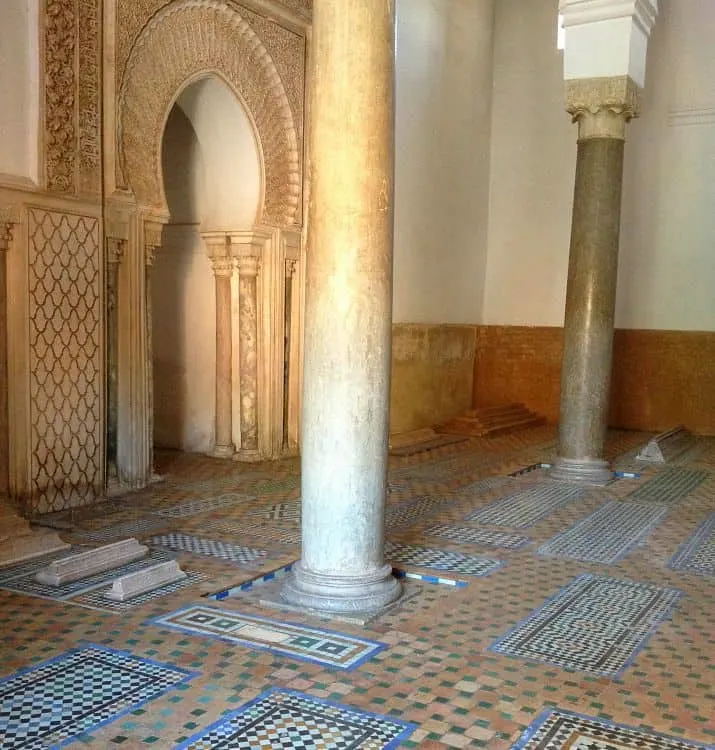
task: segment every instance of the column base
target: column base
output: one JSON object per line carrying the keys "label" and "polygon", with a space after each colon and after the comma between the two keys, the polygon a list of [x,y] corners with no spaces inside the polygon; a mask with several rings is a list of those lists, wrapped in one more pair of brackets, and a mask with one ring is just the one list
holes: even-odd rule
{"label": "column base", "polygon": [[402,585],[392,574],[391,565],[385,565],[378,569],[361,575],[349,576],[325,574],[307,570],[300,560],[294,567],[293,572],[284,585],[280,597],[289,604],[305,609],[334,613],[369,612],[381,610],[399,599],[402,594]]}
{"label": "column base", "polygon": [[241,462],[252,463],[256,463],[263,460],[257,449],[246,449],[240,448],[233,456],[233,460]]}
{"label": "column base", "polygon": [[613,474],[605,460],[584,458],[580,459],[573,459],[558,457],[549,472],[549,476],[553,479],[575,483],[579,483],[602,486],[613,479]]}
{"label": "column base", "polygon": [[208,455],[215,458],[224,459],[232,459],[235,453],[235,447],[231,444],[227,445],[216,445],[212,451]]}

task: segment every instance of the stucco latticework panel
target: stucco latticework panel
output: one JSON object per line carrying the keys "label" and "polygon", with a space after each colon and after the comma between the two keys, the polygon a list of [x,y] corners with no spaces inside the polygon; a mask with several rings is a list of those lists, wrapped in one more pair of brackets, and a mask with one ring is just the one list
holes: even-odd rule
{"label": "stucco latticework panel", "polygon": [[101,444],[102,406],[100,377],[101,338],[99,224],[97,219],[31,208],[29,215],[29,329],[30,352],[31,486],[28,511],[33,514],[60,510],[95,500],[95,487],[101,483]]}
{"label": "stucco latticework panel", "polygon": [[137,40],[128,61],[120,93],[118,118],[120,146],[124,176],[140,205],[161,211],[166,210],[161,171],[161,139],[167,115],[176,96],[185,84],[203,72],[221,75],[241,98],[255,124],[263,156],[265,199],[262,219],[264,223],[282,226],[295,224],[301,189],[298,137],[291,108],[280,76],[264,45],[246,20],[232,8],[214,0],[184,0],[169,6],[154,16]]}
{"label": "stucco latticework panel", "polygon": [[64,194],[95,194],[99,192],[101,175],[100,170],[100,0],[44,0],[44,153],[46,186],[49,191]]}

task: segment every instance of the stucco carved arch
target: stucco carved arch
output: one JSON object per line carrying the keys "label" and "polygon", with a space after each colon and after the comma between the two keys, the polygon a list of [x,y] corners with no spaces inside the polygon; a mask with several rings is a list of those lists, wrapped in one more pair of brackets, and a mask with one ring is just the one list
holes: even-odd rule
{"label": "stucco carved arch", "polygon": [[120,155],[123,174],[141,207],[167,213],[161,162],[161,142],[167,117],[176,98],[185,85],[203,73],[218,73],[244,102],[256,129],[263,161],[264,191],[262,223],[279,226],[295,224],[301,189],[298,137],[292,113],[282,81],[270,56],[260,39],[236,9],[216,0],[178,0],[155,15],[143,30],[133,47],[126,67],[120,91],[117,117]]}

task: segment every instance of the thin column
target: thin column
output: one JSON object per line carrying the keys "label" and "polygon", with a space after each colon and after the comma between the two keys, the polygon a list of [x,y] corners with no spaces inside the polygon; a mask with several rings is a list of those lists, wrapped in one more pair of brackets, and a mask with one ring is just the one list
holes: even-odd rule
{"label": "thin column", "polygon": [[624,147],[626,123],[635,115],[637,89],[631,80],[625,77],[617,79],[599,79],[567,82],[567,98],[570,112],[579,129],[565,318],[561,385],[559,453],[550,476],[563,480],[602,484],[612,477],[604,452],[609,404],[618,258]]}
{"label": "thin column", "polygon": [[232,342],[231,319],[231,278],[233,270],[233,259],[224,257],[213,257],[211,261],[215,277],[216,317],[216,385],[215,408],[215,444],[213,456],[230,459],[234,454],[235,450],[232,440]]}
{"label": "thin column", "polygon": [[315,0],[313,10],[310,233],[307,253],[305,353],[302,440],[302,556],[281,593],[287,602],[301,607],[338,612],[377,610],[400,597],[401,587],[384,560],[384,530],[391,357],[394,114],[394,2],[390,0]]}
{"label": "thin column", "polygon": [[282,448],[285,453],[289,450],[289,416],[290,394],[292,319],[293,293],[293,277],[295,272],[296,260],[285,260],[285,269],[284,310],[284,361],[283,384],[283,425]]}
{"label": "thin column", "polygon": [[124,240],[107,237],[106,271],[106,326],[107,410],[106,447],[106,478],[109,483],[118,481],[117,458],[118,414],[118,271],[124,249]]}
{"label": "thin column", "polygon": [[240,448],[236,457],[238,460],[255,461],[259,459],[258,442],[258,350],[257,279],[261,261],[255,256],[239,256],[238,261],[239,283],[239,350],[240,396]]}
{"label": "thin column", "polygon": [[150,483],[159,479],[154,470],[154,395],[153,340],[153,316],[152,271],[155,260],[155,252],[160,246],[160,230],[145,230],[147,237],[145,245],[145,304],[146,326],[146,386],[147,452],[147,474]]}

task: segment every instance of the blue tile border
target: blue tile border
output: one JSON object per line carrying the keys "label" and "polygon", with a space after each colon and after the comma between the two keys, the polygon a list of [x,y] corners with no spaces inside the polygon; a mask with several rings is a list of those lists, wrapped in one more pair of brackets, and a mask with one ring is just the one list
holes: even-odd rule
{"label": "blue tile border", "polygon": [[566,588],[573,586],[580,581],[599,579],[608,579],[636,585],[648,586],[671,592],[676,595],[673,601],[667,608],[656,624],[660,626],[671,619],[674,610],[684,595],[682,591],[674,587],[660,587],[654,584],[646,584],[628,579],[585,573],[577,576],[572,579],[516,623],[484,650],[509,658],[516,658],[537,663],[554,665],[568,672],[583,672],[587,674],[598,674],[613,680],[619,679],[632,664],[646,646],[651,637],[657,632],[655,627],[646,632],[617,671],[601,672],[565,666],[548,658],[539,658],[535,656],[523,656],[498,650],[498,647],[523,626],[559,599]]}
{"label": "blue tile border", "polygon": [[353,671],[388,648],[389,644],[384,643],[363,637],[324,628],[318,628],[302,623],[274,619],[253,614],[242,614],[235,611],[225,610],[227,614],[277,627],[282,626],[294,628],[305,631],[319,633],[348,640],[372,647],[368,652],[347,666],[343,666],[324,660],[314,659],[304,655],[276,647],[265,645],[236,636],[230,637],[194,630],[177,625],[169,624],[163,621],[167,617],[177,615],[195,608],[197,604],[191,604],[157,617],[153,617],[145,621],[144,625],[160,628],[168,631],[180,632],[193,637],[224,642],[235,646],[239,645],[249,649],[270,653],[277,657],[297,660],[347,672]]}
{"label": "blue tile border", "polygon": [[168,693],[198,676],[202,672],[187,669],[145,657],[141,657],[122,649],[117,649],[87,641],[81,640],[78,645],[51,658],[26,667],[21,668],[10,674],[0,678],[0,685],[44,667],[66,660],[71,655],[89,649],[114,654],[155,667],[174,672],[184,676],[170,687],[162,689],[155,694],[130,705],[109,717],[87,727],[78,733],[50,746],[54,748],[64,747],[77,740],[91,735],[99,729],[116,721],[152,701]]}
{"label": "blue tile border", "polygon": [[530,724],[510,750],[523,750],[533,738],[544,724],[552,715],[557,714],[567,717],[597,724],[609,729],[619,729],[639,733],[644,733],[655,738],[677,742],[694,749],[712,750],[712,746],[708,744],[690,740],[677,736],[669,735],[653,730],[615,722],[596,717],[589,716],[578,712],[557,708],[547,708]]}
{"label": "blue tile border", "polygon": [[715,574],[715,559],[709,571],[696,567],[693,563],[701,545],[706,542],[710,534],[715,532],[715,512],[711,514],[703,520],[679,547],[668,563],[669,568],[678,572],[709,576]]}
{"label": "blue tile border", "polygon": [[306,693],[286,688],[272,687],[255,698],[244,704],[239,708],[223,714],[218,720],[175,747],[174,750],[188,750],[192,743],[199,741],[205,735],[231,719],[245,712],[267,698],[277,693],[287,694],[307,699],[317,704],[344,711],[353,713],[360,716],[388,722],[404,727],[403,731],[388,743],[384,745],[381,750],[394,750],[418,728],[417,724],[388,715],[383,715],[312,696]]}
{"label": "blue tile border", "polygon": [[203,598],[207,598],[216,601],[220,601],[227,598],[232,597],[251,590],[256,587],[280,578],[291,572],[297,560],[269,572],[253,578],[235,586],[212,593],[202,595]]}
{"label": "blue tile border", "polygon": [[402,579],[404,578],[421,581],[434,584],[445,585],[451,586],[457,588],[464,588],[470,585],[468,581],[460,579],[451,579],[427,574],[417,573],[393,567],[393,575],[398,578]]}

